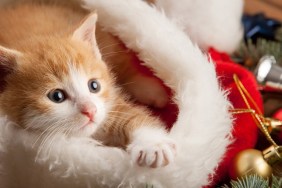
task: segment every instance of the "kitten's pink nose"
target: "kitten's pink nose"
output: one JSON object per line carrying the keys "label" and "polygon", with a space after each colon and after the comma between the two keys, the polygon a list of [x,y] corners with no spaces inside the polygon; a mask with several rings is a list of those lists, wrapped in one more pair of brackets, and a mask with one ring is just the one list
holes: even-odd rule
{"label": "kitten's pink nose", "polygon": [[85,105],[87,106],[83,106],[81,110],[81,113],[86,116],[92,121],[94,120],[94,118],[96,111],[96,107],[94,106],[90,106],[92,107]]}

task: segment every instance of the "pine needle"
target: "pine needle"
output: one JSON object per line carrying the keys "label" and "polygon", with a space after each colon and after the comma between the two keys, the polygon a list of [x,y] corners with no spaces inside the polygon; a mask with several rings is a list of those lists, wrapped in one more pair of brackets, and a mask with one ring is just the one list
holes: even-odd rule
{"label": "pine needle", "polygon": [[280,28],[276,30],[275,38],[276,40],[281,42],[282,40],[282,27],[280,27]]}
{"label": "pine needle", "polygon": [[278,63],[282,66],[282,42],[273,41],[265,40],[267,39],[258,38],[256,44],[255,44],[250,40],[249,40],[245,43],[246,42],[242,42],[238,50],[235,52],[234,57],[236,59],[240,59],[246,61],[246,60],[250,60],[254,63],[250,65],[245,65],[251,69],[254,68],[259,61],[259,59],[265,55],[273,55]]}
{"label": "pine needle", "polygon": [[272,183],[271,188],[282,188],[282,178],[280,178],[273,176],[272,179]]}
{"label": "pine needle", "polygon": [[246,176],[243,178],[239,179],[236,181],[233,180],[229,183],[231,183],[231,187],[230,187],[227,185],[222,186],[221,188],[282,188],[282,178],[280,177],[281,178],[273,176],[272,177],[272,181],[271,186],[269,182],[269,181],[257,175],[249,175],[251,176]]}
{"label": "pine needle", "polygon": [[146,184],[146,187],[144,188],[154,188],[154,186],[152,185]]}
{"label": "pine needle", "polygon": [[242,41],[238,49],[234,54],[233,59],[234,57],[235,61],[239,59],[239,60],[244,61],[243,64],[250,69],[254,69],[262,56],[267,55],[273,55],[278,63],[278,64],[282,65],[282,27],[277,30],[276,29],[276,33],[275,37],[276,41],[267,40],[263,38],[258,38],[255,44],[251,39],[250,39],[246,41]]}

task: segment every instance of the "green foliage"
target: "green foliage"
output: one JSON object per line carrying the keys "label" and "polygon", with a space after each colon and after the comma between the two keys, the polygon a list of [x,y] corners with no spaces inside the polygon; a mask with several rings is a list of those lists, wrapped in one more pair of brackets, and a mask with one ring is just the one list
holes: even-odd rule
{"label": "green foliage", "polygon": [[146,184],[146,187],[144,188],[154,188],[154,186],[152,185]]}
{"label": "green foliage", "polygon": [[250,40],[249,40],[245,43],[246,42],[242,42],[239,48],[235,54],[235,58],[238,59],[246,60],[250,60],[253,62],[255,63],[251,64],[250,68],[253,68],[258,62],[261,57],[265,55],[273,55],[278,63],[281,65],[282,65],[282,42],[273,41],[269,41],[265,39],[260,38],[256,41],[258,42],[255,44]]}
{"label": "green foliage", "polygon": [[276,32],[275,38],[276,40],[281,42],[282,40],[282,27],[280,27]]}
{"label": "green foliage", "polygon": [[243,41],[240,45],[237,51],[235,52],[233,58],[234,56],[235,61],[240,60],[246,62],[245,66],[251,68],[249,69],[253,69],[256,65],[261,57],[265,55],[273,55],[278,63],[282,66],[282,27],[276,31],[276,35],[275,37],[276,41],[272,41],[261,38],[258,38],[256,43],[255,43],[250,40],[246,42]]}
{"label": "green foliage", "polygon": [[239,179],[236,181],[233,180],[229,183],[231,183],[231,187],[230,187],[226,185],[220,188],[282,188],[282,178],[277,177],[273,176],[272,179],[272,183],[269,183],[269,180],[264,179],[261,177],[257,175],[251,175],[243,178]]}
{"label": "green foliage", "polygon": [[281,176],[280,178],[273,176],[272,179],[272,184],[271,188],[282,188],[282,180]]}
{"label": "green foliage", "polygon": [[[261,176],[254,175],[250,175],[236,181],[232,180],[231,183],[231,188],[268,188],[269,183],[268,180],[266,180],[260,177]],[[221,188],[229,188],[226,184],[225,186]]]}

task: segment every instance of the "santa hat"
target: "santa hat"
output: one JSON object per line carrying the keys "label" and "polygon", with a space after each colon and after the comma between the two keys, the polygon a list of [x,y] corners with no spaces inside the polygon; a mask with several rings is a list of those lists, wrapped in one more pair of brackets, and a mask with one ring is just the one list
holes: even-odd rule
{"label": "santa hat", "polygon": [[241,81],[262,109],[262,101],[256,88],[256,83],[250,72],[233,63],[227,58],[222,58],[221,54],[211,50],[211,55],[216,63],[211,63],[209,59],[189,38],[185,32],[154,7],[150,6],[144,2],[133,0],[129,1],[119,0],[114,1],[92,0],[84,0],[88,9],[97,11],[100,23],[105,30],[120,38],[128,48],[134,51],[145,66],[153,70],[155,76],[161,79],[174,93],[173,100],[177,107],[170,106],[160,112],[160,116],[171,116],[173,120],[178,108],[178,115],[170,131],[170,137],[177,141],[179,148],[175,163],[163,169],[150,169],[136,170],[130,169],[131,175],[126,177],[121,176],[122,181],[136,186],[143,182],[164,187],[194,187],[211,186],[228,177],[228,170],[231,160],[238,151],[254,147],[257,137],[257,127],[249,114],[232,117],[229,111],[232,107],[239,108],[246,107],[234,83],[233,74],[236,73]]}

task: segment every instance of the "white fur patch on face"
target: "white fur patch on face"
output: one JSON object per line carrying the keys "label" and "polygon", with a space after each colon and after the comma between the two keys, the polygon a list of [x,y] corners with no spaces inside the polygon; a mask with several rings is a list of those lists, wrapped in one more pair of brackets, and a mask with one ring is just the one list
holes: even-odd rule
{"label": "white fur patch on face", "polygon": [[[43,114],[39,112],[34,109],[30,109],[28,114],[32,114],[32,116],[28,115],[27,114],[25,118],[27,127],[34,129],[38,129],[42,131],[51,132],[49,131],[58,132],[63,132],[68,135],[89,136],[93,134],[96,130],[102,123],[106,117],[108,106],[107,108],[108,103],[102,97],[99,92],[95,93],[90,92],[88,85],[89,80],[93,78],[88,78],[84,71],[76,68],[70,64],[69,69],[69,75],[62,80],[58,86],[60,88],[49,88],[52,89],[62,89],[66,94],[66,100],[60,103],[55,103],[50,100],[45,95],[45,99],[50,106],[51,106],[51,110]],[[93,111],[93,119],[90,118],[90,116],[83,113],[83,108],[88,108]],[[102,83],[100,87],[103,87]]]}
{"label": "white fur patch on face", "polygon": [[97,110],[94,119],[95,119],[94,123],[97,127],[101,124],[104,119],[106,115],[106,103],[105,98],[104,100],[100,94],[100,93],[103,89],[103,81],[98,79],[98,81],[101,85],[101,90],[97,93],[92,93],[90,92],[88,84],[89,80],[95,78],[95,74],[90,79],[82,69],[78,70],[78,69],[72,66],[70,66],[69,73],[69,77],[67,83],[67,89],[71,97],[70,101],[72,101],[76,107],[86,104],[90,103],[95,105]]}

